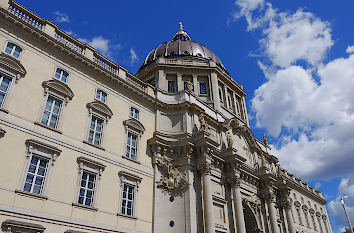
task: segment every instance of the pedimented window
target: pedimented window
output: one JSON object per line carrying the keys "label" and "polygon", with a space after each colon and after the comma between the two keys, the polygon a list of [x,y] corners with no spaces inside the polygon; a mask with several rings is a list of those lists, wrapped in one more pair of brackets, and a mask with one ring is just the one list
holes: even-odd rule
{"label": "pedimented window", "polygon": [[111,109],[104,103],[100,101],[96,100],[95,101],[88,103],[86,106],[88,109],[96,112],[104,116],[109,119],[110,118],[113,116],[113,113]]}
{"label": "pedimented window", "polygon": [[27,72],[26,71],[26,70],[19,60],[18,60],[7,54],[1,53],[0,56],[0,69],[6,73],[13,77],[16,77],[16,81],[17,80],[24,77]]}
{"label": "pedimented window", "polygon": [[123,125],[125,126],[127,132],[127,130],[132,130],[137,133],[141,136],[144,132],[145,131],[145,127],[140,123],[141,122],[133,118],[130,118],[130,119],[123,121]]}
{"label": "pedimented window", "polygon": [[51,92],[65,98],[67,101],[72,99],[74,96],[74,94],[67,84],[64,83],[58,80],[54,80],[55,79],[51,80],[45,81],[41,85],[45,88],[46,92],[50,91]]}

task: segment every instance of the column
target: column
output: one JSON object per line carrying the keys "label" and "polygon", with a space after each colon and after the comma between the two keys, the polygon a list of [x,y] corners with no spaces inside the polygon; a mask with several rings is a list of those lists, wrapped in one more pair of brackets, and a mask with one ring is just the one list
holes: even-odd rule
{"label": "column", "polygon": [[214,107],[216,110],[220,110],[220,100],[218,90],[219,90],[218,87],[219,89],[217,74],[215,73],[211,73],[211,81],[212,93],[213,97]]}
{"label": "column", "polygon": [[241,194],[240,189],[240,179],[238,178],[232,178],[234,179],[230,179],[229,182],[231,185],[233,198],[233,202],[235,213],[236,224],[237,232],[240,233],[246,233],[246,229],[245,224],[243,209]]}
{"label": "column", "polygon": [[195,74],[193,74],[192,77],[193,81],[192,79],[193,85],[193,89],[195,94],[198,95],[199,93],[198,80],[196,79],[199,77]]}
{"label": "column", "polygon": [[197,166],[198,166],[198,170],[201,172],[202,180],[203,205],[204,223],[204,229],[205,233],[215,233],[214,225],[213,210],[214,212],[212,196],[211,177],[211,162],[210,158],[206,157],[197,162],[199,162]]}
{"label": "column", "polygon": [[295,227],[294,225],[294,221],[293,217],[291,213],[292,203],[293,202],[289,200],[283,205],[284,207],[284,208],[286,215],[287,224],[288,228],[288,232],[291,233],[296,233]]}
{"label": "column", "polygon": [[180,91],[184,90],[184,86],[182,82],[182,74],[181,73],[177,73],[177,87],[178,91]]}
{"label": "column", "polygon": [[276,210],[275,206],[276,198],[275,194],[271,191],[268,191],[271,193],[266,194],[265,197],[267,203],[269,215],[270,217],[270,221],[271,225],[272,233],[280,233],[277,222]]}

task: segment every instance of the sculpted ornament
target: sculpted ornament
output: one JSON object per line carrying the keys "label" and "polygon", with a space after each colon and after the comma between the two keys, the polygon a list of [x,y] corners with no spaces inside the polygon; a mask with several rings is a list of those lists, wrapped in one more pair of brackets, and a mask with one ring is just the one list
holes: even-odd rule
{"label": "sculpted ornament", "polygon": [[157,187],[162,189],[166,191],[171,194],[172,193],[179,193],[184,192],[188,185],[187,177],[185,173],[180,172],[177,168],[172,165],[171,160],[173,159],[171,159],[166,156],[162,156],[158,158],[157,157],[156,164],[159,168],[161,172],[162,176],[158,182],[157,183]]}

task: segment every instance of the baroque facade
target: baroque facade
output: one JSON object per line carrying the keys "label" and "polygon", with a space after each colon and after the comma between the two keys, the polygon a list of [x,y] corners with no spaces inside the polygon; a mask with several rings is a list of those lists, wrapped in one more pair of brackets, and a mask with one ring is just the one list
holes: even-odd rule
{"label": "baroque facade", "polygon": [[321,193],[281,167],[277,158],[272,155],[265,135],[263,141],[256,139],[250,130],[243,87],[230,76],[219,58],[203,45],[192,41],[189,35],[181,27],[172,40],[158,46],[149,53],[137,73],[133,75],[124,68],[99,54],[96,50],[65,33],[53,23],[40,17],[12,0],[0,0],[0,7],[0,135],[1,160],[0,167],[0,222],[2,232],[36,232],[65,233],[102,232],[147,232],[166,233],[170,232],[207,233],[239,232],[287,233],[308,232],[332,233],[324,200]]}

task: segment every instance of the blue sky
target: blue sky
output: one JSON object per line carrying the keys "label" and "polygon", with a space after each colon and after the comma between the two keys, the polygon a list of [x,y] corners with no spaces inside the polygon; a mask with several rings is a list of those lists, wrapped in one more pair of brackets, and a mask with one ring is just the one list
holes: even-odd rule
{"label": "blue sky", "polygon": [[354,31],[351,25],[354,21],[354,0],[333,1],[325,0],[249,0],[215,1],[105,1],[105,4],[91,1],[51,1],[50,5],[45,0],[29,1],[17,1],[44,18],[54,21],[63,30],[98,49],[101,53],[125,67],[134,74],[149,51],[161,43],[171,40],[178,27],[178,22],[182,21],[185,29],[193,40],[205,45],[218,55],[233,78],[244,86],[247,93],[247,104],[253,132],[259,139],[264,131],[269,135],[269,141],[273,146],[272,152],[279,157],[281,165],[320,189],[329,202],[328,207],[334,233],[339,231],[346,223],[339,201],[340,197],[344,195],[351,217],[354,217],[354,134],[351,130],[354,125],[354,46]]}

